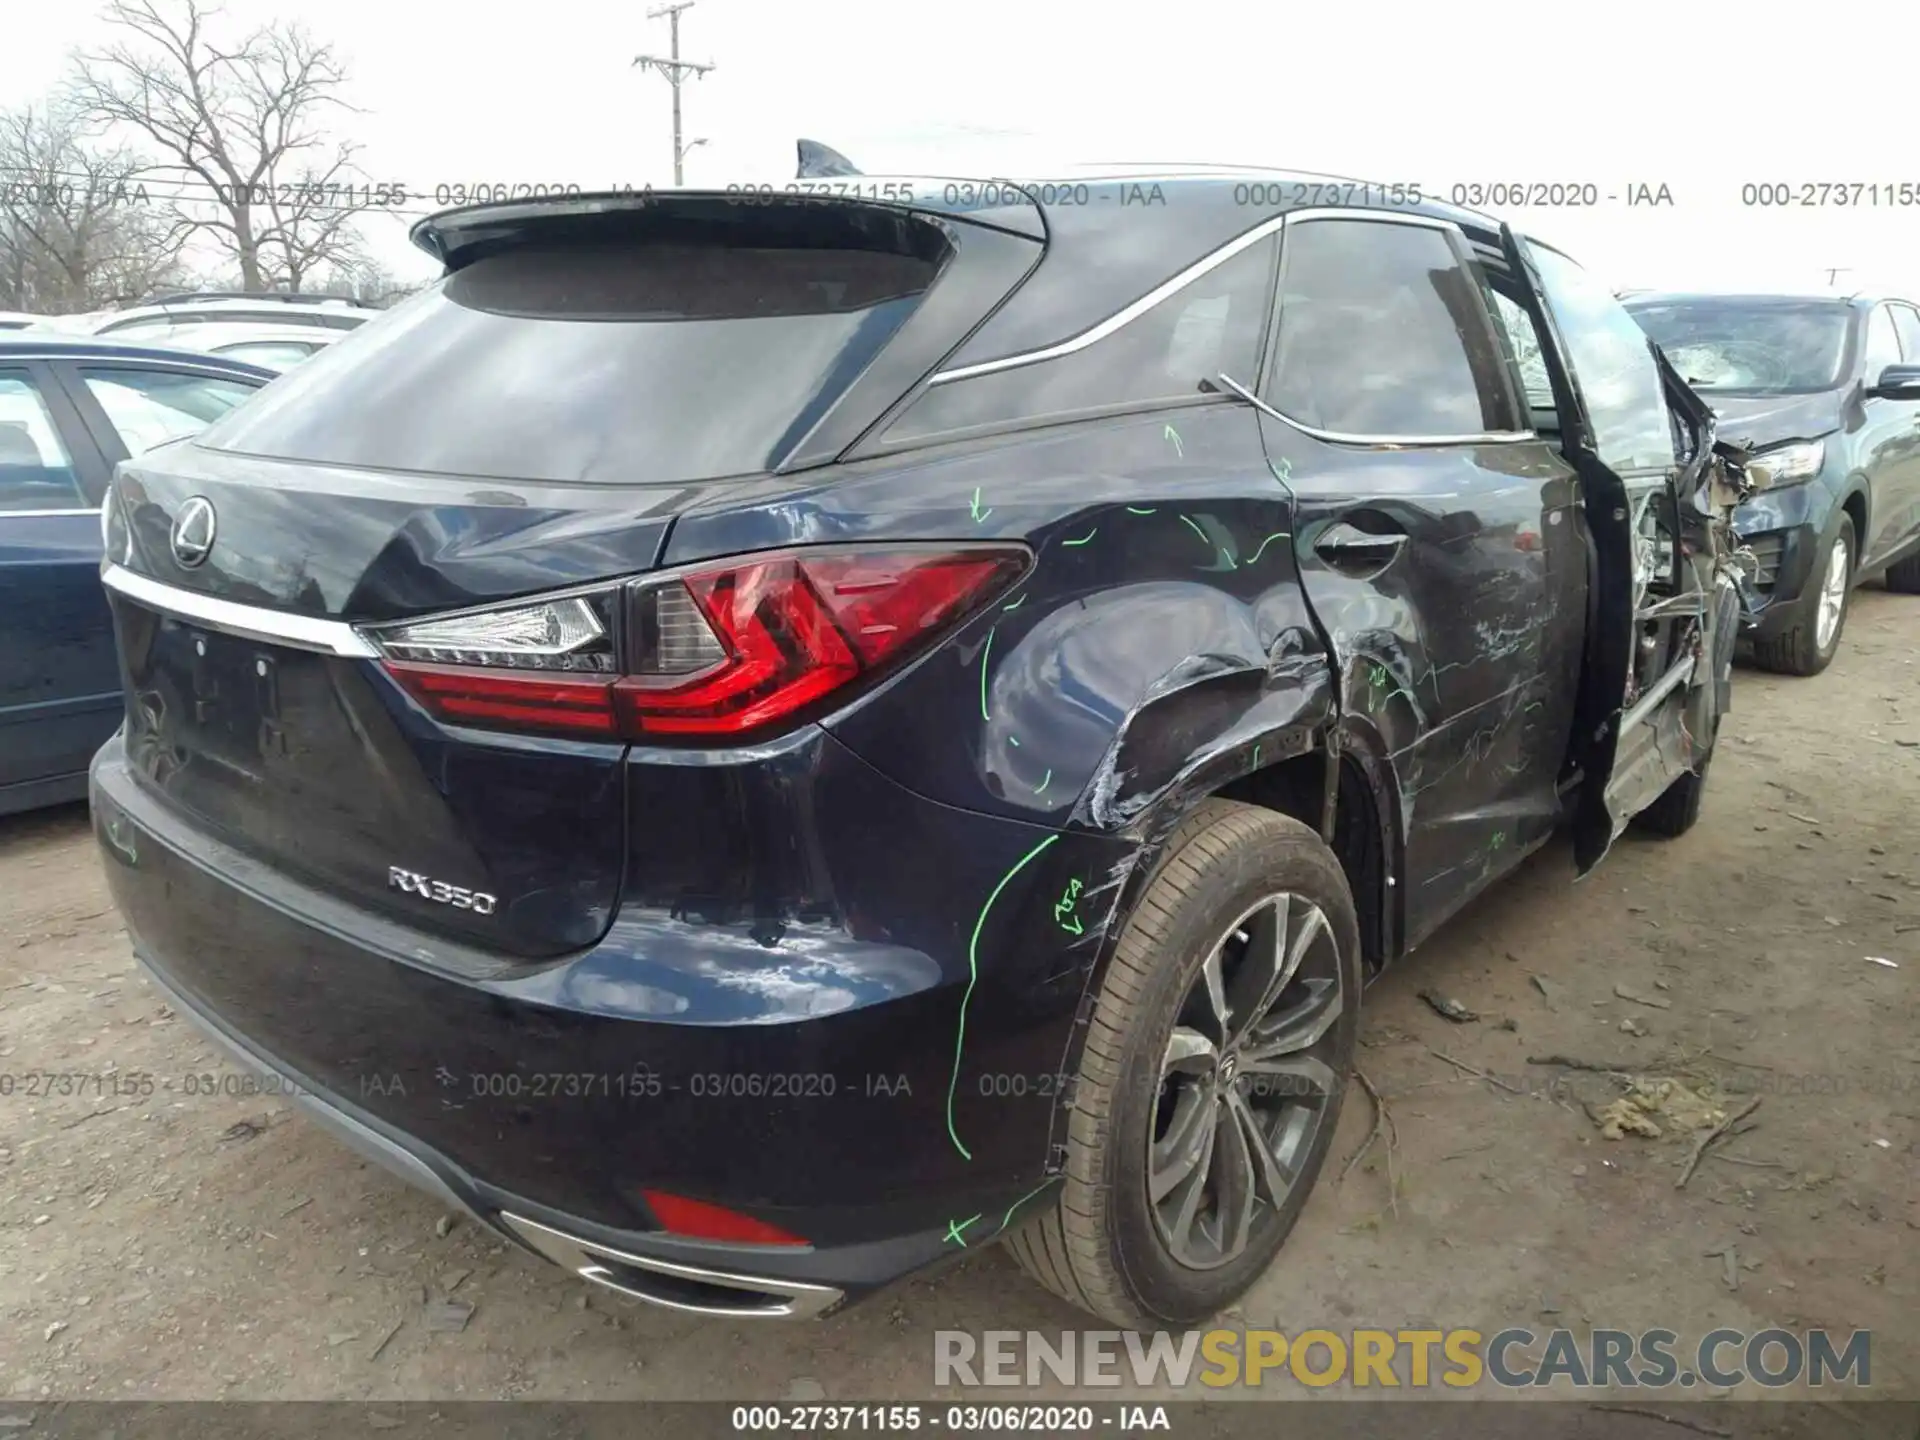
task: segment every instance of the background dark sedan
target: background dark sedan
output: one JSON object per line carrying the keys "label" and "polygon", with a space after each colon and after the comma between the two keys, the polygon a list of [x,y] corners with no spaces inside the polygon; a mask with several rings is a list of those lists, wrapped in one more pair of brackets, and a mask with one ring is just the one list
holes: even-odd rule
{"label": "background dark sedan", "polygon": [[1782,673],[1812,675],[1824,669],[1838,649],[1852,587],[1883,572],[1891,590],[1920,594],[1920,310],[1904,300],[1867,297],[1635,294],[1623,304],[1718,415],[1723,437],[1758,450],[1754,476],[1766,486],[1738,511],[1735,528],[1761,562],[1748,597],[1755,614],[1749,638],[1755,662]]}
{"label": "background dark sedan", "polygon": [[85,797],[87,762],[118,724],[123,712],[110,615],[99,579],[101,548],[99,509],[115,463],[196,431],[229,411],[276,375],[272,370],[215,357],[95,341],[12,334],[0,340],[0,815]]}

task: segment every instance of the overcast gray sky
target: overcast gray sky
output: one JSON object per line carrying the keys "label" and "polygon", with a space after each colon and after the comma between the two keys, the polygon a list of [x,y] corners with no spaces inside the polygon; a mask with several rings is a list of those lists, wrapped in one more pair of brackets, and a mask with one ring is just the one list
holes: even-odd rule
{"label": "overcast gray sky", "polygon": [[[959,7],[886,0],[701,0],[682,17],[683,56],[719,66],[684,89],[687,135],[709,141],[689,155],[688,184],[791,178],[796,136],[833,144],[868,173],[1039,175],[1078,163],[1207,161],[1281,166],[1419,184],[1445,199],[1455,183],[1592,182],[1599,206],[1497,211],[1621,286],[1826,287],[1828,266],[1850,267],[1838,285],[1920,290],[1920,205],[1887,205],[1888,184],[1920,190],[1913,140],[1913,43],[1920,38],[1920,6],[1826,3],[1814,13],[1712,0],[1614,0],[1605,6],[1217,2],[1147,6],[971,0]],[[667,50],[667,22],[645,18],[651,0],[560,0],[462,7],[407,0],[228,0],[228,24],[292,17],[343,52],[361,113],[341,118],[341,129],[362,142],[369,179],[403,181],[418,196],[445,182],[664,184],[671,178],[668,84],[630,61]],[[61,81],[70,48],[100,41],[101,26],[86,0],[8,1],[0,57],[0,104],[35,99]],[[1878,182],[1880,206],[1743,205],[1743,183]],[[378,255],[406,274],[433,271],[404,241],[405,220],[387,216],[366,226]],[[1671,206],[1628,207],[1630,186],[1668,187]]]}

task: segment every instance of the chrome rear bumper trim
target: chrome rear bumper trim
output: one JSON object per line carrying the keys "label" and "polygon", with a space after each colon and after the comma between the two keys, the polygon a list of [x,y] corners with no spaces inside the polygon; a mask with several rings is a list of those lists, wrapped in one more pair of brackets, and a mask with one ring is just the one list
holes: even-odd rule
{"label": "chrome rear bumper trim", "polygon": [[225,600],[164,584],[110,563],[102,568],[103,585],[153,609],[231,634],[317,652],[352,658],[378,658],[379,652],[346,622],[287,613]]}
{"label": "chrome rear bumper trim", "polygon": [[[575,1237],[502,1210],[498,1220],[541,1255],[575,1274],[631,1298],[677,1310],[716,1317],[799,1319],[814,1318],[843,1300],[844,1292],[833,1287],[712,1270],[653,1257],[635,1255]],[[635,1271],[741,1294],[739,1305],[648,1291],[618,1278],[604,1261]]]}

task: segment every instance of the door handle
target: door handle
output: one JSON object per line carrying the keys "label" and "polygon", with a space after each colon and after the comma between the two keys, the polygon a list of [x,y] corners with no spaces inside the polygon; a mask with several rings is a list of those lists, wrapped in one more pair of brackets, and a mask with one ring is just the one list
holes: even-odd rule
{"label": "door handle", "polygon": [[1383,568],[1397,558],[1409,537],[1404,533],[1374,533],[1361,530],[1347,522],[1338,522],[1326,530],[1314,543],[1314,552],[1334,568],[1374,571]]}

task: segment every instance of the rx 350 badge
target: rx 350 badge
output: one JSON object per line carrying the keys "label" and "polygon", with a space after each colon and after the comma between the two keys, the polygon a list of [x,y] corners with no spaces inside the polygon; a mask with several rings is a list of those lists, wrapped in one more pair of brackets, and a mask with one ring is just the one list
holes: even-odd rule
{"label": "rx 350 badge", "polygon": [[389,866],[389,886],[402,892],[420,896],[433,902],[471,911],[480,915],[491,915],[497,907],[497,897],[488,893],[451,885],[403,868]]}

